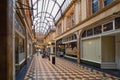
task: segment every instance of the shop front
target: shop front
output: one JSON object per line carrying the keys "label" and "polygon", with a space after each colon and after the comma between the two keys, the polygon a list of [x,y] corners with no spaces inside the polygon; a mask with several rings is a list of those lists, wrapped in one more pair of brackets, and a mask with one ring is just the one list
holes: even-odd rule
{"label": "shop front", "polygon": [[95,27],[87,29],[83,32],[81,40],[81,61],[86,63],[89,64],[105,69],[120,69],[120,44],[119,46],[120,40],[120,17],[114,19],[112,19],[101,24]]}
{"label": "shop front", "polygon": [[59,56],[63,57],[65,53],[65,46],[62,42],[62,39],[60,39],[56,41],[56,50],[57,56]]}
{"label": "shop front", "polygon": [[27,49],[28,47],[27,51],[28,49],[27,53],[28,51],[27,56],[27,58],[31,58],[33,51],[33,45],[32,47],[33,43],[32,45],[32,40],[29,34],[28,38]]}
{"label": "shop front", "polygon": [[25,63],[25,35],[24,37],[25,33],[25,30],[24,29],[16,19],[15,22],[15,65],[16,69],[15,67],[16,71],[18,71],[22,68]]}
{"label": "shop front", "polygon": [[64,57],[69,58],[76,60],[77,60],[77,39],[76,34],[72,34],[70,35],[66,36],[68,37],[63,38],[62,42],[65,46],[65,53]]}

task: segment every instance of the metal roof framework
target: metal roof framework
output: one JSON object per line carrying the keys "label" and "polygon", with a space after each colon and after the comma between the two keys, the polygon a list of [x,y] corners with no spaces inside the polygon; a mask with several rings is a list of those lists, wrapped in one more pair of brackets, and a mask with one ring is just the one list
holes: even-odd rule
{"label": "metal roof framework", "polygon": [[43,35],[47,35],[50,31],[51,30],[55,29],[56,28],[54,24],[55,24],[55,23],[62,15],[62,14],[65,10],[72,0],[31,0],[31,5],[33,9],[34,9],[36,10],[32,10],[33,16],[32,14],[33,23],[33,27],[35,30],[35,32],[40,33],[38,32],[45,34]]}

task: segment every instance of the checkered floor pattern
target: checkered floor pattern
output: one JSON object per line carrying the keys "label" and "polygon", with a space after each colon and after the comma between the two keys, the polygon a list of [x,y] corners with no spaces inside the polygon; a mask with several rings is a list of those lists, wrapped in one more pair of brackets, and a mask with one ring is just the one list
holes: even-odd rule
{"label": "checkered floor pattern", "polygon": [[34,57],[29,68],[25,77],[24,80],[120,80],[120,79],[119,79],[116,77],[102,72],[89,68],[79,65],[78,65],[74,63],[60,58],[56,58],[56,62],[55,66],[53,63],[52,65],[52,62],[45,58],[42,58],[41,55],[34,55]]}

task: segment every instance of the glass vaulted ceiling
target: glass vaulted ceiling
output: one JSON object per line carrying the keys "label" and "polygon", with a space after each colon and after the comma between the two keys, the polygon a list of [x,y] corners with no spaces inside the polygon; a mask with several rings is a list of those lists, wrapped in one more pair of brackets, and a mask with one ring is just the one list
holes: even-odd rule
{"label": "glass vaulted ceiling", "polygon": [[32,0],[32,5],[34,9],[33,12],[33,28],[35,28],[35,32],[40,34],[40,33],[44,35],[48,34],[50,30],[54,29],[56,28],[54,24],[60,17],[62,13],[63,13],[66,8],[70,3],[72,0]]}

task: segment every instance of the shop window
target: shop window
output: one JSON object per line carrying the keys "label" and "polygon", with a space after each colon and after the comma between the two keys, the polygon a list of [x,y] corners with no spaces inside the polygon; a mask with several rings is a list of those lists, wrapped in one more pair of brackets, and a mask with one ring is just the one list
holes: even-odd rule
{"label": "shop window", "polygon": [[24,39],[20,38],[19,41],[19,49],[20,53],[23,53],[24,51]]}
{"label": "shop window", "polygon": [[74,39],[77,39],[77,37],[75,33],[74,35]]}
{"label": "shop window", "polygon": [[98,4],[98,0],[92,0],[92,13],[96,13],[97,12],[99,8]]}
{"label": "shop window", "polygon": [[65,45],[66,48],[65,51],[66,55],[73,57],[77,57],[77,42],[72,42]]}
{"label": "shop window", "polygon": [[53,52],[55,55],[55,47],[53,47]]}
{"label": "shop window", "polygon": [[15,27],[20,33],[24,35],[25,34],[24,31],[23,27],[19,24],[21,23],[16,20],[18,19],[15,19]]}
{"label": "shop window", "polygon": [[120,17],[119,17],[115,19],[115,29],[120,29]]}
{"label": "shop window", "polygon": [[104,25],[103,26],[103,31],[105,32],[106,31],[113,30],[113,22],[109,22],[111,23],[108,23]]}
{"label": "shop window", "polygon": [[15,63],[18,64],[19,64],[19,37],[16,33],[15,40]]}
{"label": "shop window", "polygon": [[93,29],[89,29],[88,31],[87,29],[87,36],[92,36],[93,34]]}
{"label": "shop window", "polygon": [[45,42],[43,40],[39,40],[38,39],[37,43],[41,44]]}
{"label": "shop window", "polygon": [[113,1],[114,0],[104,0],[104,6],[111,4]]}
{"label": "shop window", "polygon": [[70,40],[73,40],[72,37],[73,36],[70,36]]}
{"label": "shop window", "polygon": [[65,40],[66,43],[67,39],[67,37]]}
{"label": "shop window", "polygon": [[94,28],[94,34],[98,34],[102,33],[102,26],[98,26]]}
{"label": "shop window", "polygon": [[63,42],[65,42],[65,39],[63,39]]}
{"label": "shop window", "polygon": [[69,42],[71,39],[71,37],[69,37]]}
{"label": "shop window", "polygon": [[74,36],[72,34],[72,40],[74,40]]}
{"label": "shop window", "polygon": [[82,37],[86,37],[86,31],[84,31],[82,35]]}

